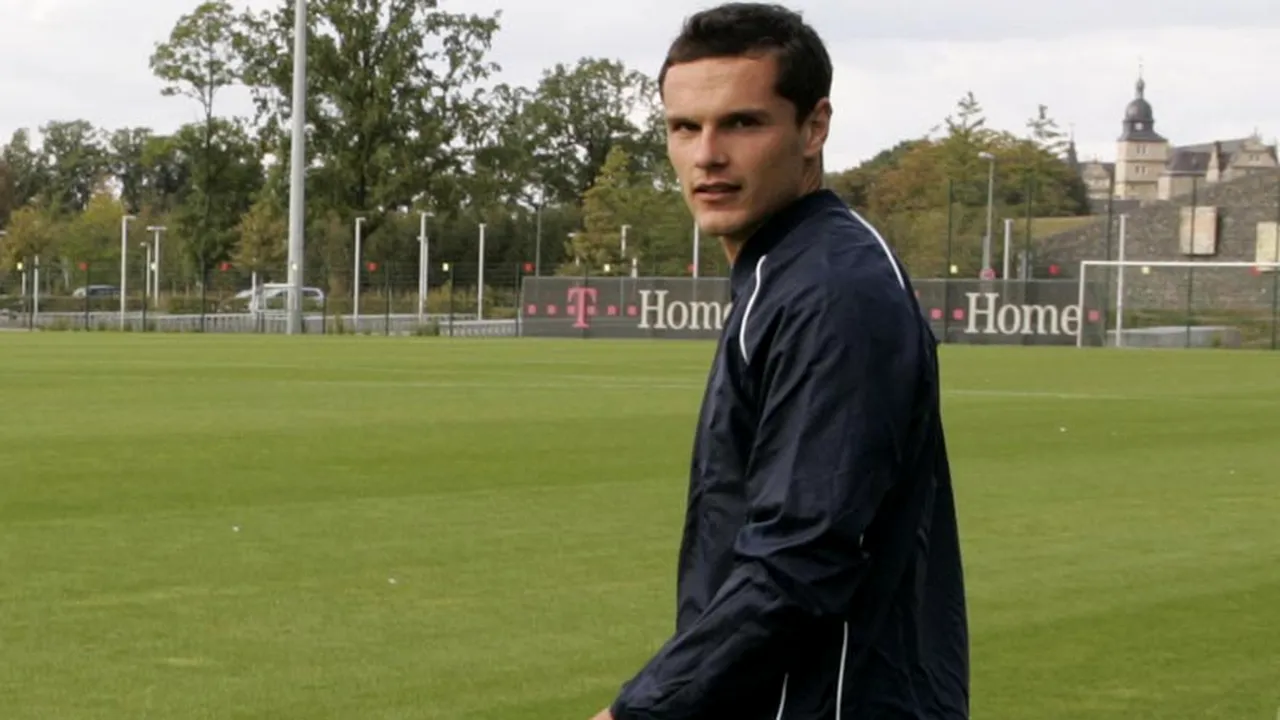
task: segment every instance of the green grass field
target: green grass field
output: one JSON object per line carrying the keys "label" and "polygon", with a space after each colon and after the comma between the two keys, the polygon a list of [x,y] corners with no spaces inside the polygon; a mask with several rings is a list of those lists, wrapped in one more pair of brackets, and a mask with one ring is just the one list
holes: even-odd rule
{"label": "green grass field", "polygon": [[[7,720],[297,718],[536,720],[590,718],[665,638],[672,621],[674,561],[684,496],[691,430],[712,345],[700,343],[10,333],[0,336],[0,713]],[[971,604],[974,718],[1014,720],[1273,720],[1280,698],[1280,354],[1216,351],[1155,351],[945,347],[946,416],[958,489]]]}

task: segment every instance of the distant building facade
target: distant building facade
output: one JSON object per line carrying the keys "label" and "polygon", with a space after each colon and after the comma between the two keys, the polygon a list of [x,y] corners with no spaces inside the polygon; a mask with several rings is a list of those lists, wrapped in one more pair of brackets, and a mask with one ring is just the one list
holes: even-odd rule
{"label": "distant building facade", "polygon": [[1279,167],[1276,144],[1265,144],[1258,134],[1243,138],[1219,140],[1177,147],[1157,132],[1153,108],[1145,96],[1146,82],[1139,76],[1135,96],[1125,108],[1115,162],[1087,161],[1077,164],[1095,213],[1105,212],[1110,200],[1117,210],[1124,211],[1143,204],[1180,197],[1211,184],[1232,180],[1259,172],[1273,171]]}

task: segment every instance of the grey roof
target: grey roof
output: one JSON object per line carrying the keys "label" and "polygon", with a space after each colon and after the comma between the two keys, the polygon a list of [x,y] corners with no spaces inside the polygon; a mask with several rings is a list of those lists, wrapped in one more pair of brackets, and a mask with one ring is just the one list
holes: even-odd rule
{"label": "grey roof", "polygon": [[1192,174],[1201,175],[1207,172],[1211,155],[1211,152],[1180,148],[1174,148],[1165,169],[1171,174],[1182,175]]}
{"label": "grey roof", "polygon": [[[1256,138],[1240,138],[1236,139],[1218,141],[1173,147],[1171,153],[1167,168],[1169,174],[1205,174],[1210,168],[1215,150],[1217,151],[1218,165],[1216,169],[1223,170],[1230,166],[1233,156],[1243,151],[1248,144],[1257,140]],[[1268,146],[1265,151],[1274,158],[1276,154],[1276,147]]]}

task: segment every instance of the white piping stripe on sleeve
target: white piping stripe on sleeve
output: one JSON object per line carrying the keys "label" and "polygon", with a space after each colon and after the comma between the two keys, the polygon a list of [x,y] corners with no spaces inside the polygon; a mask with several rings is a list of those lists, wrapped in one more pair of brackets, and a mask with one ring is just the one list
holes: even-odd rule
{"label": "white piping stripe on sleeve", "polygon": [[783,720],[783,716],[786,704],[787,688],[789,680],[789,674],[784,675],[784,681],[782,687],[780,703],[776,717],[776,720]]}
{"label": "white piping stripe on sleeve", "polygon": [[843,640],[837,685],[836,703],[835,716],[836,720],[840,720],[842,711],[844,682],[845,678],[848,642],[849,623],[845,621],[843,627],[843,631],[844,635]]}
{"label": "white piping stripe on sleeve", "polygon": [[753,290],[743,314],[739,332],[739,341],[741,353],[744,361],[749,362],[749,358],[746,343],[746,335],[750,313],[760,291],[762,283],[762,269],[766,256],[761,256],[757,262],[754,275],[755,283]]}
{"label": "white piping stripe on sleeve", "polygon": [[854,210],[850,207],[849,211],[866,229],[872,233],[879,243],[896,275],[901,286],[905,289],[906,285],[903,275],[897,264],[887,243],[877,230],[868,222]]}

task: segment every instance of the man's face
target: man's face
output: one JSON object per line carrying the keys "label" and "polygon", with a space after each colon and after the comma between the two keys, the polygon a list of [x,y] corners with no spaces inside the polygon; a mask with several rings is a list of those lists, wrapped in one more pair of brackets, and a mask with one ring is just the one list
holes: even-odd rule
{"label": "man's face", "polygon": [[668,134],[668,154],[681,183],[684,196],[698,225],[707,233],[740,243],[765,219],[805,191],[806,167],[813,167],[825,141],[829,105],[824,101],[806,121],[797,124],[795,105],[774,92],[777,68],[773,56],[712,58],[669,67],[663,88]]}

